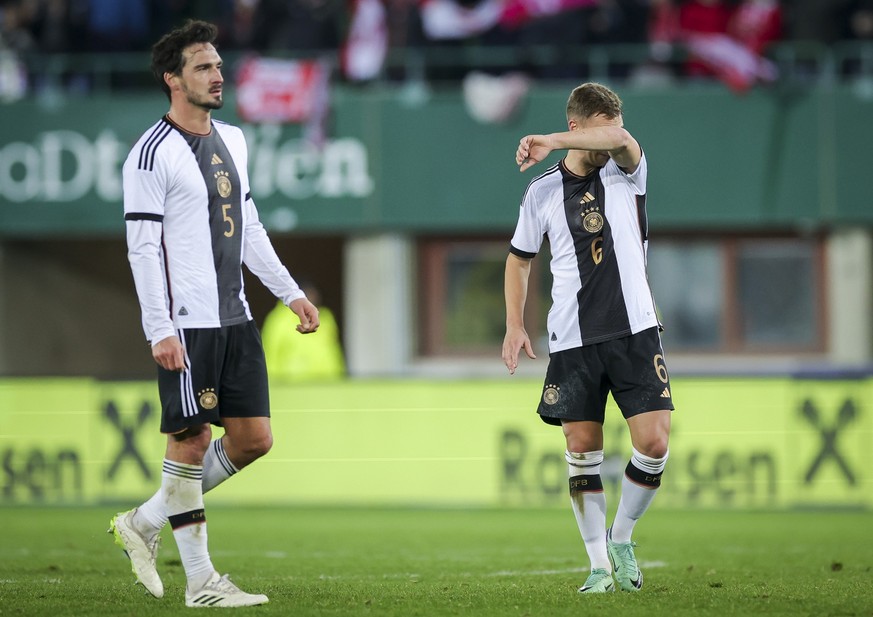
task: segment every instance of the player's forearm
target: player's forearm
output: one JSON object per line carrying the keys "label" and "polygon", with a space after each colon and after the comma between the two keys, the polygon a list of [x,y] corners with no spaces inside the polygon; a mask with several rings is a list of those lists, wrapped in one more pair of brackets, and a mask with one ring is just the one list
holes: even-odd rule
{"label": "player's forearm", "polygon": [[142,323],[145,335],[150,342],[156,343],[176,333],[169,313],[160,254],[160,231],[151,228],[161,224],[151,221],[131,221],[127,226],[128,257],[142,314]]}
{"label": "player's forearm", "polygon": [[131,265],[135,286],[142,314],[142,323],[145,335],[150,342],[155,343],[175,334],[175,330],[169,314],[160,266],[154,267],[149,262],[132,260]]}
{"label": "player's forearm", "polygon": [[256,275],[269,290],[287,306],[294,300],[305,297],[304,293],[278,257],[262,225],[257,217],[257,212],[252,205],[248,212],[248,221],[245,231],[245,239],[244,262],[251,272]]}
{"label": "player's forearm", "polygon": [[627,130],[618,126],[601,126],[549,134],[548,139],[553,150],[583,150],[606,151],[613,153],[623,151],[630,147],[636,141]]}
{"label": "player's forearm", "polygon": [[507,260],[505,275],[505,284],[504,288],[506,309],[506,327],[524,327],[524,321],[523,317],[527,294],[530,266],[530,261],[521,259],[511,254]]}

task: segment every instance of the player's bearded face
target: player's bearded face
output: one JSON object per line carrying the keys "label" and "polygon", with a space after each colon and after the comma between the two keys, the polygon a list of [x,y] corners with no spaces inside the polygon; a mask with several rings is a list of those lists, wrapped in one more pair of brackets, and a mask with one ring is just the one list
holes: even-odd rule
{"label": "player's bearded face", "polygon": [[211,89],[204,94],[202,91],[190,88],[183,82],[183,90],[186,95],[188,103],[204,109],[220,109],[223,105],[223,101],[221,88]]}
{"label": "player's bearded face", "polygon": [[223,77],[221,73],[222,61],[214,47],[210,44],[199,44],[185,50],[186,62],[181,75],[180,86],[189,104],[206,109],[220,109],[223,105]]}

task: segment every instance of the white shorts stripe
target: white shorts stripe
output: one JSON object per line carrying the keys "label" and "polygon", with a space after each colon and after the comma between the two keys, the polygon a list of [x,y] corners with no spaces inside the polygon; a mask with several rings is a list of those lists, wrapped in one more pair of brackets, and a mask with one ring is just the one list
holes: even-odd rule
{"label": "white shorts stripe", "polygon": [[182,408],[184,417],[190,417],[198,414],[199,410],[196,404],[196,400],[193,389],[193,382],[191,376],[191,362],[188,356],[186,343],[183,330],[178,330],[178,335],[182,344],[185,355],[186,370],[180,374],[180,387]]}

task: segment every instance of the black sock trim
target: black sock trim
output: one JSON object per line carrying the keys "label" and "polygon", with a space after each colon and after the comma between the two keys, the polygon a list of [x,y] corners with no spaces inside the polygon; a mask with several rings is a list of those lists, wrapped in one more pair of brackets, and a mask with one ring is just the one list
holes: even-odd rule
{"label": "black sock trim", "polygon": [[169,522],[173,530],[190,525],[204,523],[206,523],[205,510],[202,508],[187,512],[168,516]]}
{"label": "black sock trim", "polygon": [[579,492],[603,492],[603,487],[602,480],[599,474],[593,475],[580,475],[569,477],[569,489],[571,494]]}
{"label": "black sock trim", "polygon": [[660,488],[662,473],[655,474],[651,474],[643,471],[634,466],[632,462],[629,462],[626,468],[625,473],[626,477],[633,482],[643,487],[651,489],[655,489]]}

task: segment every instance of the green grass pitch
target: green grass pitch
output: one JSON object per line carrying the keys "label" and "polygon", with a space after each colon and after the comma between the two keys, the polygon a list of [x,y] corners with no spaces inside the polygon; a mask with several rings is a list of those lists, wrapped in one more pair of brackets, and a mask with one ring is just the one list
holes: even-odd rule
{"label": "green grass pitch", "polygon": [[[615,615],[640,617],[694,615],[873,616],[873,515],[867,512],[735,512],[658,510],[657,503],[636,528],[637,555],[645,575],[644,589],[636,594],[620,593],[590,597],[575,593],[587,575],[584,551],[570,509],[523,509],[207,508],[212,561],[244,589],[269,595],[269,605],[235,610],[234,614],[314,616],[506,616]],[[134,582],[126,559],[105,531],[116,507],[82,508],[7,507],[0,510],[0,615],[77,616],[137,616],[191,614],[184,606],[184,577],[171,534],[165,529],[159,567],[167,590],[164,599],[154,599]]]}

